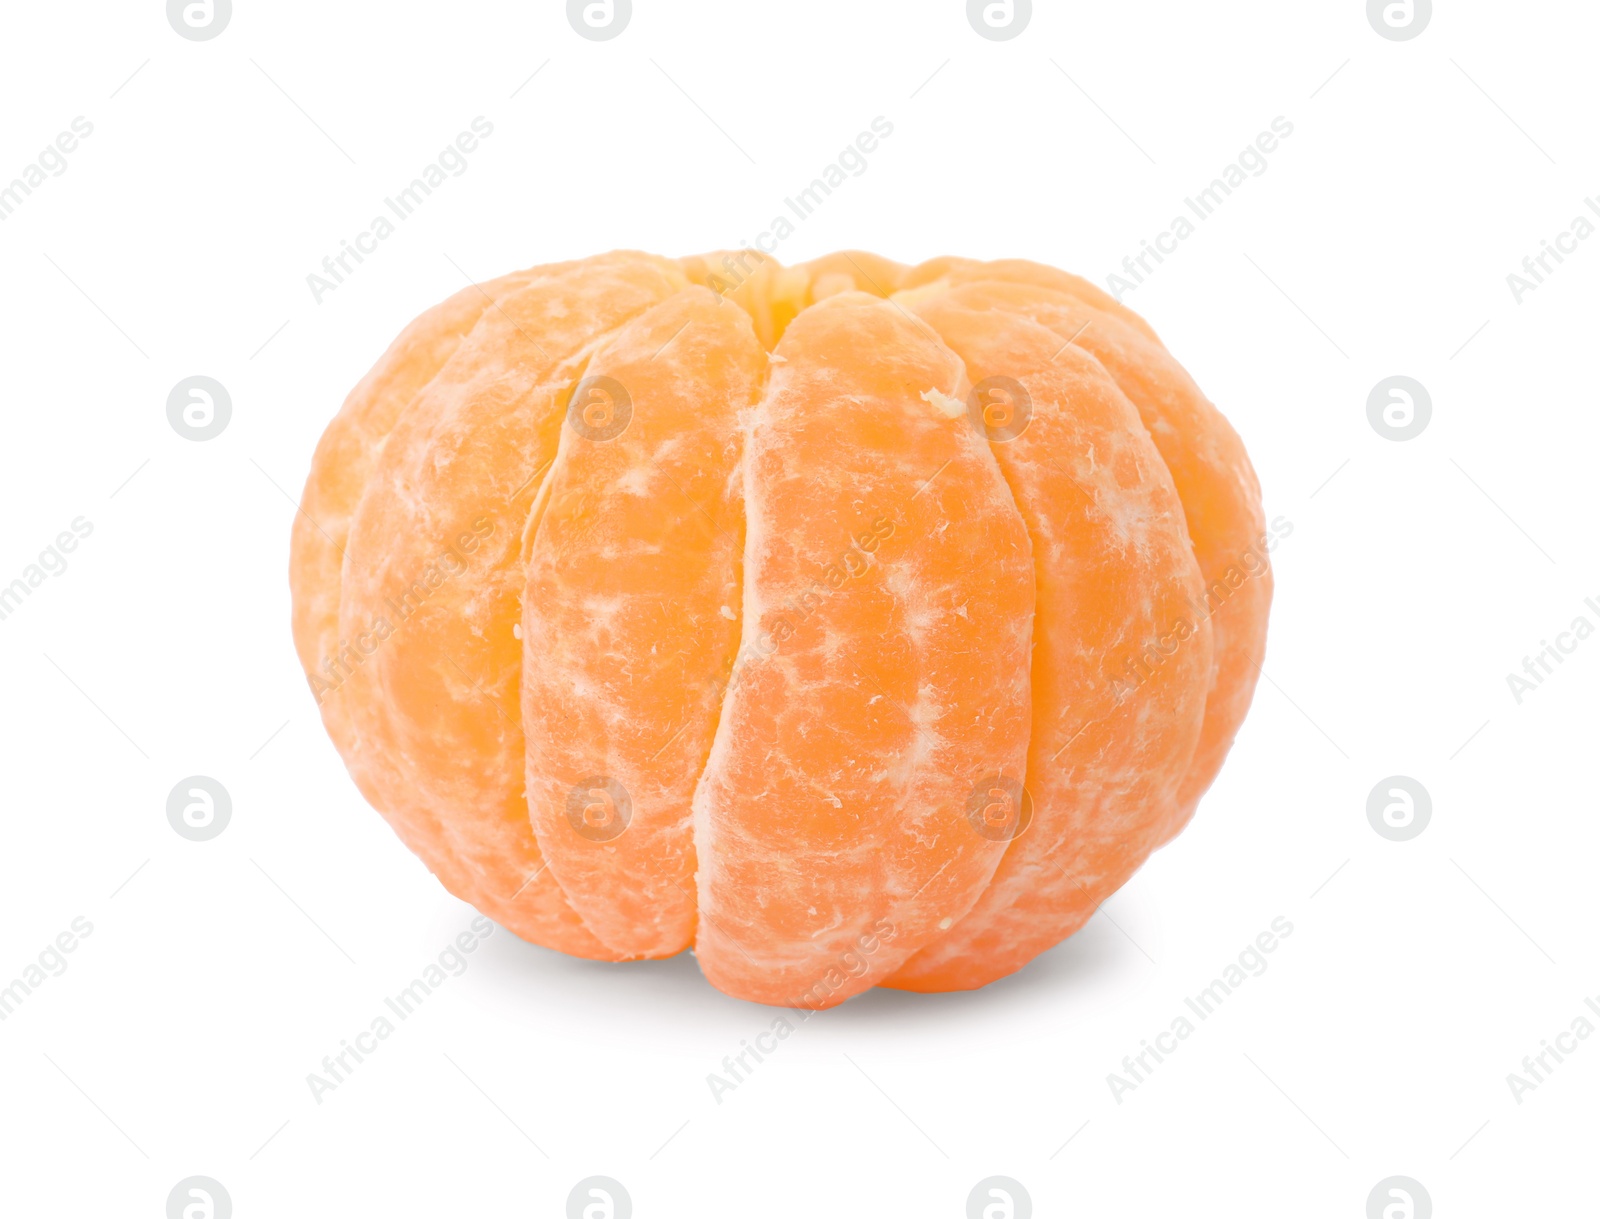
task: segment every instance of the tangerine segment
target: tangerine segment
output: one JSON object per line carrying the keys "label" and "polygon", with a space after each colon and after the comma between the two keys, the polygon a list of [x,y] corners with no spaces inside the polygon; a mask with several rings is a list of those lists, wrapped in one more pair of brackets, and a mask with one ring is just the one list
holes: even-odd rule
{"label": "tangerine segment", "polygon": [[[1029,530],[1038,580],[1032,675],[1033,716],[1025,786],[1033,811],[977,903],[947,934],[930,943],[883,983],[892,987],[922,991],[976,988],[1014,971],[1076,930],[1108,891],[1121,884],[1157,844],[1200,735],[1212,665],[1209,624],[1179,628],[1204,590],[1173,481],[1134,408],[1096,359],[1013,310],[1039,289],[1016,282],[953,290],[924,301],[915,309],[963,359],[978,388],[977,408],[994,404],[997,414],[983,419],[996,456]],[[1159,649],[1160,664],[1136,685],[1124,674],[1124,662],[1141,660],[1147,649]]]}
{"label": "tangerine segment", "polygon": [[341,636],[356,642],[364,657],[338,692],[360,744],[352,758],[391,824],[451,890],[526,938],[579,955],[609,958],[616,956],[585,929],[546,870],[528,821],[519,697],[522,645],[516,637],[523,590],[520,540],[536,490],[557,448],[562,395],[603,336],[685,286],[680,271],[665,260],[635,255],[596,259],[535,280],[485,313],[469,339],[391,431],[356,514],[347,545],[340,615]]}
{"label": "tangerine segment", "polygon": [[934,295],[961,285],[980,283],[1026,284],[1053,290],[1074,298],[1094,310],[1115,317],[1154,342],[1160,343],[1156,333],[1143,318],[1092,283],[1080,277],[1053,267],[1021,259],[1006,259],[985,262],[958,257],[947,256],[930,260],[906,271],[899,284],[902,301],[916,298],[918,289],[928,287]]}
{"label": "tangerine segment", "polygon": [[[525,283],[532,273],[522,272],[460,291],[411,322],[351,393],[319,441],[292,530],[290,576],[293,608],[292,627],[299,660],[314,686],[337,684],[338,675],[324,666],[338,666],[341,648],[338,625],[343,557],[352,518],[388,433],[422,389],[434,379],[492,303]],[[349,754],[356,742],[345,721],[343,700],[320,697],[319,706],[327,730],[342,754]]]}
{"label": "tangerine segment", "polygon": [[726,992],[765,1003],[827,1008],[877,983],[972,905],[998,864],[1005,842],[980,833],[966,814],[973,795],[1023,775],[1029,724],[1028,661],[1034,604],[1033,569],[1026,529],[991,453],[965,418],[962,363],[938,338],[893,303],[847,291],[800,312],[779,342],[767,391],[751,417],[744,464],[746,527],[741,644],[709,760],[694,803],[700,921],[696,953],[706,977]]}
{"label": "tangerine segment", "polygon": [[[1170,820],[1159,837],[1164,843],[1181,829],[1219,770],[1249,706],[1259,674],[1273,584],[1266,558],[1259,484],[1239,436],[1142,321],[1133,325],[1120,305],[1113,311],[1085,304],[1088,296],[1049,286],[1051,278],[1076,278],[1038,267],[1042,287],[1032,298],[1015,303],[1018,311],[1096,357],[1135,406],[1171,475],[1184,508],[1190,540],[1207,589],[1197,613],[1212,625],[1214,666],[1202,735]],[[971,302],[1005,309],[1009,300],[1001,286],[973,282]]]}
{"label": "tangerine segment", "polygon": [[769,363],[746,314],[703,288],[691,288],[652,308],[616,333],[593,357],[572,399],[531,542],[523,604],[523,720],[527,743],[527,800],[536,837],[552,873],[588,929],[619,957],[657,957],[675,954],[691,944],[695,929],[692,795],[708,756],[725,686],[738,644],[743,533],[740,416],[759,396]]}

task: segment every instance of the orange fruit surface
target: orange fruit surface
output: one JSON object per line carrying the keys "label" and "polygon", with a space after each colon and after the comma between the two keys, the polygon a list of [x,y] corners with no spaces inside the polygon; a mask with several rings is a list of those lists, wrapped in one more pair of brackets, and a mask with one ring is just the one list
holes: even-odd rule
{"label": "orange fruit surface", "polygon": [[1031,262],[939,259],[914,267],[851,251],[790,268],[748,249],[675,260],[624,251],[530,270],[465,290],[416,319],[351,394],[319,443],[292,538],[295,644],[330,735],[363,793],[449,890],[528,940],[578,956],[618,961],[694,952],[708,980],[731,995],[774,1005],[826,1008],[875,985],[923,991],[975,988],[1013,972],[1076,930],[1188,818],[1221,766],[1255,690],[1272,588],[1258,484],[1239,438],[1142,320],[1081,279]]}

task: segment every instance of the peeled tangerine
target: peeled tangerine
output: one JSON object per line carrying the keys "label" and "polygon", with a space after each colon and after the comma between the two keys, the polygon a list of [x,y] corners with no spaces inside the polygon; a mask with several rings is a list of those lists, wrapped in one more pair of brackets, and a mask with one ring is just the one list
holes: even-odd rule
{"label": "peeled tangerine", "polygon": [[691,947],[714,986],[755,1002],[821,1009],[876,985],[926,992],[974,988],[1011,973],[1076,930],[1188,817],[1217,772],[1253,696],[1272,587],[1257,481],[1238,437],[1141,319],[1081,279],[1031,262],[942,258],[910,268],[865,253],[841,253],[790,269],[748,250],[676,260],[625,251],[521,272],[460,293],[414,320],[351,395],[318,446],[293,534],[294,639],[329,732],[363,793],[449,890],[531,942],[599,961],[668,957]]}

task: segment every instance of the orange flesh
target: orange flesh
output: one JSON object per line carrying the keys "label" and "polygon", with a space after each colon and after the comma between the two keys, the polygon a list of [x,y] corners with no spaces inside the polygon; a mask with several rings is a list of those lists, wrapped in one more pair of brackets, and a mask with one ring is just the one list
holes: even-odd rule
{"label": "orange flesh", "polygon": [[[1086,918],[1100,899],[1127,879],[1123,865],[1147,856],[1199,738],[1212,655],[1208,628],[1203,625],[1134,698],[1120,693],[1113,659],[1167,632],[1202,589],[1183,531],[1183,511],[1169,476],[1131,405],[1100,365],[1061,335],[1004,308],[976,309],[969,289],[957,289],[918,308],[965,361],[973,378],[1007,374],[1023,382],[1034,410],[1025,432],[993,446],[1032,535],[1039,601],[1032,669],[1033,726],[1027,765],[1027,787],[1041,816],[1012,842],[995,878],[969,917],[894,975],[889,985],[921,990],[973,987],[1013,971]],[[1027,301],[1032,289],[994,288],[990,299]]]}
{"label": "orange flesh", "polygon": [[[292,542],[295,640],[330,733],[364,793],[449,889],[526,938],[577,955],[612,960],[670,955],[692,945],[709,980],[731,994],[768,1003],[829,1007],[875,984],[925,991],[972,988],[1014,971],[1070,933],[1187,819],[1219,768],[1252,696],[1271,594],[1257,484],[1238,438],[1141,320],[1080,279],[1033,263],[940,259],[912,269],[855,251],[789,269],[744,250],[673,261],[628,252],[532,270],[457,295],[413,323],[349,399],[319,446]],[[995,375],[1023,385],[1032,413],[1020,435],[984,432],[968,416],[968,391]],[[593,386],[623,386],[632,417],[613,435]],[[1016,833],[1016,783],[1031,797],[1031,821]]]}
{"label": "orange flesh", "polygon": [[[1027,657],[1034,598],[1028,538],[992,456],[960,412],[953,418],[933,395],[962,402],[966,389],[960,360],[892,304],[850,291],[800,313],[784,334],[766,393],[752,418],[744,471],[747,524],[743,610],[745,642],[695,807],[702,923],[696,953],[709,980],[729,992],[776,1004],[838,1000],[870,986],[972,904],[997,865],[1003,845],[975,834],[964,820],[968,793],[989,773],[1021,777],[1028,731]],[[881,943],[865,954],[862,939]]]}
{"label": "orange flesh", "polygon": [[[567,897],[596,937],[621,957],[653,957],[678,953],[693,941],[695,859],[689,804],[711,747],[723,687],[738,644],[742,538],[740,413],[753,402],[766,373],[766,357],[745,314],[700,287],[672,297],[624,327],[592,359],[584,377],[607,376],[624,389],[633,416],[619,436],[599,440],[566,426],[531,538],[521,625],[528,663],[521,693],[526,730],[528,804],[540,849]],[[631,808],[626,828],[614,838],[586,835],[568,816],[569,794],[593,775],[614,779]],[[583,793],[584,806],[600,800],[603,813],[620,814],[613,797]]]}

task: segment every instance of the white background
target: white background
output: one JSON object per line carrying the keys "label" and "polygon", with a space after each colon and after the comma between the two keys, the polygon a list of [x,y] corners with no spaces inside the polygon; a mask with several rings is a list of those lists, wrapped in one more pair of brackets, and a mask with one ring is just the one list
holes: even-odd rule
{"label": "white background", "polygon": [[[630,26],[608,43],[579,38],[554,0],[326,3],[242,0],[215,41],[181,40],[157,1],[7,5],[0,42],[0,182],[9,181],[80,114],[95,131],[0,227],[1,584],[82,515],[94,531],[0,628],[5,846],[0,851],[0,986],[82,915],[93,933],[0,1026],[0,1189],[9,1215],[162,1216],[173,1184],[197,1173],[224,1183],[237,1216],[558,1216],[580,1177],[614,1176],[648,1216],[963,1215],[972,1184],[994,1173],[1022,1182],[1038,1215],[1362,1216],[1377,1181],[1401,1173],[1423,1183],[1438,1217],[1592,1213],[1600,1036],[1516,1103],[1505,1078],[1600,996],[1594,884],[1597,637],[1518,706],[1505,677],[1600,597],[1594,530],[1596,239],[1518,304],[1505,277],[1600,194],[1593,61],[1600,16],[1590,4],[1448,2],[1415,41],[1380,39],[1359,1],[1114,4],[1038,1],[1030,26],[1010,42],[978,38],[957,0],[637,1]],[[985,991],[929,997],[878,990],[808,1021],[720,1104],[705,1078],[775,1017],[704,984],[691,957],[627,967],[564,959],[502,931],[320,1105],[305,1082],[471,920],[360,799],[323,732],[291,648],[286,570],[290,521],[315,441],[346,393],[405,322],[467,281],[623,246],[681,255],[748,240],[879,114],[895,132],[777,254],[787,262],[855,246],[910,262],[945,253],[1039,259],[1101,281],[1281,114],[1294,136],[1126,302],[1144,313],[1247,440],[1271,516],[1287,516],[1265,673],[1250,719],[1195,821],[1070,941]],[[479,114],[495,132],[418,214],[318,305],[304,279]],[[1119,1104],[1105,1080],[1280,914],[1295,931],[1214,1017]],[[1388,842],[1367,824],[1367,793],[1391,774],[1412,775],[1432,793],[1433,821],[1414,841]],[[165,820],[168,790],[198,772],[232,793],[233,822],[211,843],[184,841]],[[194,373],[220,379],[234,400],[226,432],[195,444],[167,424],[166,393]],[[1395,373],[1429,388],[1434,417],[1418,439],[1396,444],[1368,426],[1368,390]]]}

